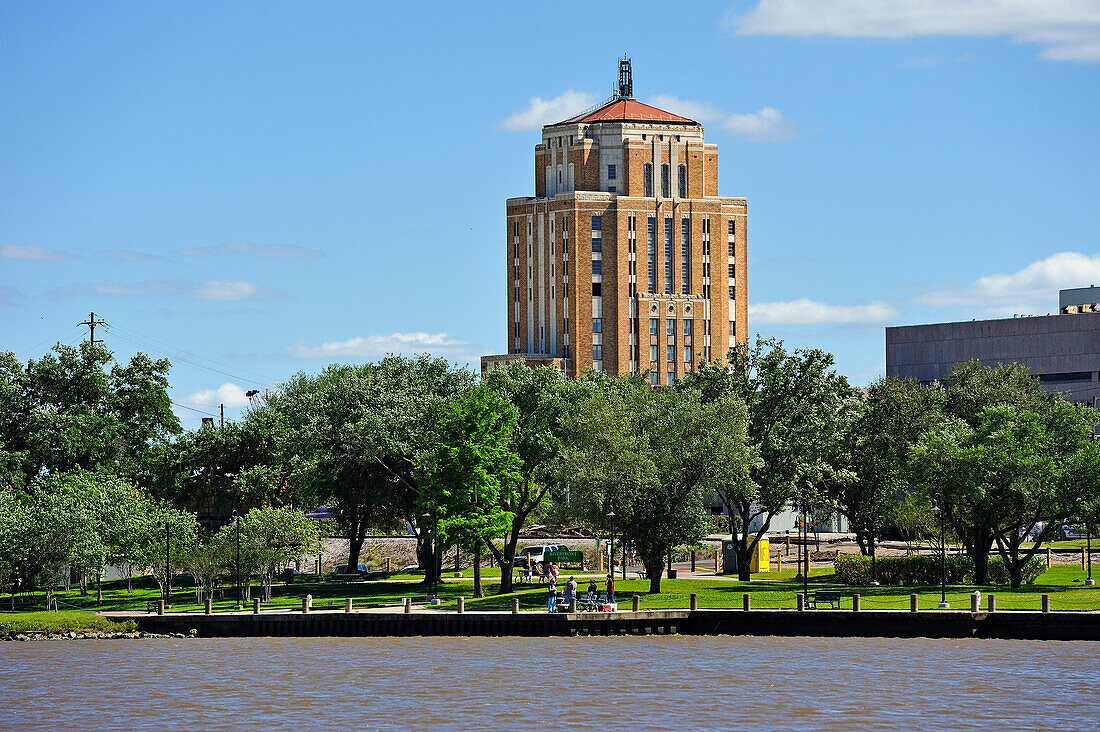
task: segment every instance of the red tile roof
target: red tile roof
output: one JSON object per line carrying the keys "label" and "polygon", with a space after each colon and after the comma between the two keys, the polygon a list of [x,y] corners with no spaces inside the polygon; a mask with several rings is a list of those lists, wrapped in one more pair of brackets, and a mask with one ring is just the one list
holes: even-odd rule
{"label": "red tile roof", "polygon": [[698,122],[631,99],[615,99],[593,111],[577,115],[550,126],[588,122],[602,122],[625,121],[665,123],[691,125],[698,125]]}

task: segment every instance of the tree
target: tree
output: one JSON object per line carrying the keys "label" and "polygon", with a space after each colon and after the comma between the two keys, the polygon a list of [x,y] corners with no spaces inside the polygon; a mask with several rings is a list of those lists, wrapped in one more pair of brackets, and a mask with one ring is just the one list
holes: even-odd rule
{"label": "tree", "polygon": [[[977,429],[958,418],[927,431],[914,451],[914,468],[928,490],[938,491],[943,497],[948,518],[956,525],[962,524],[969,529],[962,537],[975,561],[976,575],[980,546],[974,538],[990,534],[1006,566],[1012,588],[1020,587],[1023,567],[1053,534],[1055,526],[1075,511],[1077,496],[1061,490],[1067,485],[1062,478],[1074,454],[1090,436],[1095,418],[1088,409],[1057,400],[1043,415],[1006,405],[986,407]],[[1048,523],[1029,549],[1022,548],[1030,529],[1042,520]]]}
{"label": "tree", "polygon": [[441,422],[434,448],[422,458],[420,468],[421,504],[434,515],[440,538],[446,542],[460,544],[473,552],[474,598],[483,597],[480,565],[482,544],[502,535],[513,522],[514,514],[503,507],[517,502],[515,494],[521,479],[521,460],[512,447],[517,409],[489,387],[481,386],[457,398],[447,410]]}
{"label": "tree", "polygon": [[[245,579],[243,589],[243,601],[251,599],[249,578],[254,574],[260,578],[264,601],[270,601],[273,582],[276,574],[289,562],[297,559],[304,554],[316,551],[319,544],[318,525],[299,512],[285,508],[262,507],[253,509],[237,519],[240,523],[240,538],[242,575]],[[212,543],[219,548],[217,553],[225,560],[225,566],[235,578],[237,525],[230,523],[221,528]]]}
{"label": "tree", "polygon": [[707,532],[701,497],[716,486],[745,480],[753,454],[746,442],[746,413],[744,405],[733,394],[725,394],[706,404],[696,389],[654,390],[641,380],[589,372],[581,381],[582,396],[575,402],[568,419],[569,445],[563,456],[563,469],[570,486],[570,502],[592,522],[604,523],[607,509],[613,509],[624,540],[635,544],[650,579],[650,592],[658,593],[667,555],[677,546],[697,541]]}
{"label": "tree", "polygon": [[566,408],[565,395],[567,388],[559,370],[553,367],[528,367],[521,362],[512,362],[503,367],[491,370],[483,379],[483,384],[509,401],[516,408],[517,418],[512,433],[512,448],[520,458],[520,481],[516,490],[501,495],[501,507],[513,516],[499,549],[491,541],[487,544],[501,568],[500,594],[512,592],[513,567],[516,547],[522,530],[530,515],[544,505],[551,487],[559,478],[554,467],[562,449],[563,422]]}
{"label": "tree", "polygon": [[137,526],[133,552],[133,563],[137,566],[148,568],[158,585],[162,594],[170,601],[174,575],[186,566],[186,559],[198,542],[200,529],[195,514],[172,508],[166,504],[159,504],[140,519]]}
{"label": "tree", "polygon": [[835,452],[843,423],[839,416],[851,392],[844,377],[835,373],[832,356],[818,349],[800,349],[789,355],[780,341],[759,339],[754,346],[739,344],[729,351],[729,364],[704,363],[680,382],[680,388],[700,390],[704,402],[713,402],[730,394],[748,407],[748,441],[758,459],[752,462],[745,478],[716,485],[716,491],[728,511],[739,579],[749,580],[749,561],[760,539],[769,531],[773,517],[806,492],[806,488],[828,469],[827,457]]}

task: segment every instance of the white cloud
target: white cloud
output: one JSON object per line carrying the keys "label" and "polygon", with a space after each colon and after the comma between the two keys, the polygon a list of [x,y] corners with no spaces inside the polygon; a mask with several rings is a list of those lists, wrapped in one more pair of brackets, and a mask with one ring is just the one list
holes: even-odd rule
{"label": "white cloud", "polygon": [[223,404],[227,407],[234,408],[249,406],[249,400],[242,388],[235,383],[225,383],[215,389],[204,389],[188,395],[184,401],[190,404],[202,406],[215,406]]}
{"label": "white cloud", "polygon": [[728,113],[708,103],[681,99],[671,95],[657,95],[649,98],[649,102],[655,106],[706,123],[718,124],[732,134],[752,142],[786,142],[798,136],[798,126],[771,106],[765,106],[757,113]]}
{"label": "white cloud", "polygon": [[596,97],[591,93],[569,89],[553,99],[543,99],[537,96],[530,98],[527,107],[508,116],[500,123],[500,127],[507,131],[521,131],[537,129],[544,125],[558,122],[577,114],[595,103]]}
{"label": "white cloud", "polygon": [[52,261],[74,259],[73,255],[68,253],[33,245],[0,245],[0,258],[34,261]]}
{"label": "white cloud", "polygon": [[1003,314],[1008,313],[1030,312],[1056,300],[1058,290],[1100,283],[1100,254],[1088,255],[1075,252],[1062,252],[1032,263],[1014,273],[988,275],[962,286],[939,289],[915,297],[915,304],[939,306],[983,305],[991,312]]}
{"label": "white cloud", "polygon": [[446,333],[434,333],[419,332],[401,333],[396,332],[388,335],[373,335],[352,338],[344,341],[325,342],[317,346],[309,346],[304,343],[297,344],[287,349],[288,355],[297,358],[332,360],[381,358],[389,354],[405,354],[428,353],[458,361],[476,362],[485,350],[477,344],[457,338]]}
{"label": "white cloud", "polygon": [[159,261],[165,258],[161,256],[128,249],[112,249],[103,251],[104,256],[113,261],[137,262],[148,261]]}
{"label": "white cloud", "polygon": [[243,280],[227,280],[211,279],[198,286],[189,294],[196,299],[217,300],[239,300],[270,297],[278,295],[277,292]]}
{"label": "white cloud", "polygon": [[118,282],[112,281],[62,286],[51,291],[50,296],[54,298],[81,295],[123,296],[146,295],[181,295],[195,299],[216,300],[241,300],[276,296],[282,293],[242,280],[222,280],[212,279],[199,284],[178,280],[147,280],[135,282]]}
{"label": "white cloud", "polygon": [[795,301],[764,303],[749,303],[749,321],[754,324],[777,325],[847,324],[862,323],[882,323],[897,317],[898,313],[896,309],[887,303],[879,301],[856,305],[839,305],[817,302],[804,297]]}
{"label": "white cloud", "polygon": [[1041,45],[1043,57],[1057,60],[1100,61],[1100,5],[1094,0],[813,0],[762,0],[744,13],[733,12],[727,18],[737,33],[746,35],[827,36],[895,39],[928,36],[1005,36],[1017,41]]}
{"label": "white cloud", "polygon": [[244,242],[232,242],[210,246],[191,246],[181,249],[179,253],[190,256],[204,256],[224,254],[245,254],[270,258],[314,258],[323,256],[319,251],[295,245],[263,245]]}

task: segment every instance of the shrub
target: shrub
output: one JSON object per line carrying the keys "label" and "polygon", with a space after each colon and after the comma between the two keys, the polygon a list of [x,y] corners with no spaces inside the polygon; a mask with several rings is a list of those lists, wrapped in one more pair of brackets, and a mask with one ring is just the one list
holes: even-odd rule
{"label": "shrub", "polygon": [[[988,579],[991,584],[1006,585],[1010,583],[1010,579],[1008,569],[1001,557],[990,557],[988,568]],[[1032,585],[1046,568],[1045,561],[1037,557],[1032,557],[1021,569],[1021,577],[1023,584]]]}
{"label": "shrub", "polygon": [[[876,557],[875,577],[882,585],[922,584],[927,585],[939,583],[941,578],[941,564],[939,555],[915,555]],[[834,562],[836,576],[839,581],[849,585],[866,585],[872,580],[871,558],[866,556],[838,554]],[[973,574],[973,565],[969,557],[962,555],[947,555],[946,560],[946,581],[953,584],[972,582]]]}

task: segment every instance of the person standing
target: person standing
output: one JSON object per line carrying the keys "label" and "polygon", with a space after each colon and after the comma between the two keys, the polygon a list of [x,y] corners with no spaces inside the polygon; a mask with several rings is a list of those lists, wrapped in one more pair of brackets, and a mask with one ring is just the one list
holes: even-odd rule
{"label": "person standing", "polygon": [[613,605],[615,601],[614,596],[614,587],[615,587],[613,574],[608,574],[606,581],[607,602]]}
{"label": "person standing", "polygon": [[556,578],[550,573],[548,580],[548,612],[553,614],[556,610],[556,603],[557,599],[556,588]]}
{"label": "person standing", "polygon": [[576,597],[577,585],[574,577],[570,576],[565,588],[564,597],[564,601],[568,609],[571,608]]}

